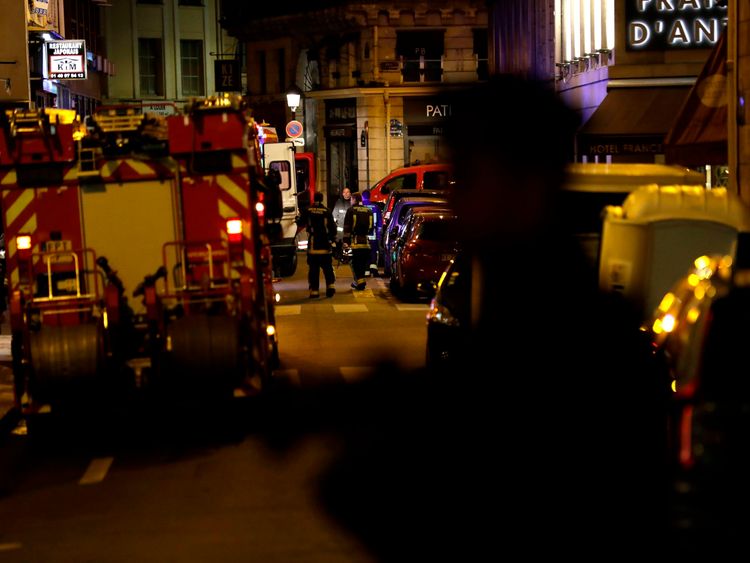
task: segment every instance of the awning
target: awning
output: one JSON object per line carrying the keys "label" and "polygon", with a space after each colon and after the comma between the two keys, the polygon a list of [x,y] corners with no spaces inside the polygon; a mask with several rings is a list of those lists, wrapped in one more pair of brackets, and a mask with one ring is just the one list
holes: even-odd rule
{"label": "awning", "polygon": [[609,155],[638,155],[663,154],[664,139],[687,96],[690,87],[680,86],[660,86],[656,87],[624,87],[610,90],[595,112],[577,133],[577,150],[579,157],[586,156],[591,157]]}
{"label": "awning", "polygon": [[697,166],[709,164],[726,164],[728,160],[728,107],[726,53],[726,32],[721,35],[679,112],[674,124],[665,139],[665,158],[667,162],[689,166]]}

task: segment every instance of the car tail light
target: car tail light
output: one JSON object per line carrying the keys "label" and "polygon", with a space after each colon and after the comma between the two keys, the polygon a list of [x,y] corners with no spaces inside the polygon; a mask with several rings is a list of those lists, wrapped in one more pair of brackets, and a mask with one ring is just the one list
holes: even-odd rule
{"label": "car tail light", "polygon": [[235,218],[226,220],[226,226],[228,237],[230,243],[237,243],[241,242],[242,238],[242,223],[241,219]]}
{"label": "car tail light", "polygon": [[683,411],[680,423],[680,433],[679,456],[680,464],[685,468],[691,468],[694,462],[692,443],[693,406],[686,406]]}

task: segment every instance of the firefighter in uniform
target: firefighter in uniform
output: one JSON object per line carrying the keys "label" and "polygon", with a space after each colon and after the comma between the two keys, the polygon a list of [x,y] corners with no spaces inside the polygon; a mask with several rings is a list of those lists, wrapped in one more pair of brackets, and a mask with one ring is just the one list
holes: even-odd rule
{"label": "firefighter in uniform", "polygon": [[332,245],[336,238],[336,226],[331,212],[323,203],[323,192],[314,192],[314,203],[305,210],[303,222],[308,234],[307,260],[308,266],[308,280],[311,299],[319,296],[320,269],[322,269],[326,284],[326,297],[332,297],[335,293],[335,275],[332,262]]}
{"label": "firefighter in uniform", "polygon": [[367,236],[370,241],[370,256],[369,271],[366,271],[366,275],[370,275],[376,278],[379,274],[378,265],[380,261],[379,250],[379,242],[381,238],[383,225],[382,218],[382,210],[379,204],[371,201],[370,196],[370,191],[366,189],[361,192],[362,196],[362,204],[372,210],[373,214],[374,224],[373,228]]}
{"label": "firefighter in uniform", "polygon": [[353,204],[346,213],[344,220],[344,233],[343,237],[344,247],[352,248],[352,260],[351,264],[354,280],[351,285],[355,290],[364,290],[366,286],[365,275],[370,259],[370,243],[368,236],[374,225],[374,219],[372,210],[362,204],[362,198],[360,193],[354,192],[351,197]]}

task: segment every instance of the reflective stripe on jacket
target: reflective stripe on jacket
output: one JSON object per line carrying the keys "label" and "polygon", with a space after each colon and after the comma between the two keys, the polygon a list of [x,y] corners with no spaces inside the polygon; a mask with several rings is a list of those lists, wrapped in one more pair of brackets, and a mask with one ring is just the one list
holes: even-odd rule
{"label": "reflective stripe on jacket", "polygon": [[360,204],[355,204],[347,211],[344,223],[344,242],[350,245],[352,249],[364,248],[370,249],[370,244],[368,239],[368,235],[374,224],[374,220],[372,210],[367,207]]}
{"label": "reflective stripe on jacket", "polygon": [[308,233],[308,254],[331,254],[331,242],[335,240],[336,236],[336,226],[331,211],[321,203],[316,203],[308,207],[306,211],[305,225]]}

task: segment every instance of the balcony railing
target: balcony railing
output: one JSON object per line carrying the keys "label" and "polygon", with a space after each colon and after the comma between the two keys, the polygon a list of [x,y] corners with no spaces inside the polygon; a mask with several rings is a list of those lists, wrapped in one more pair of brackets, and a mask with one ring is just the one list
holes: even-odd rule
{"label": "balcony railing", "polygon": [[473,71],[477,73],[477,78],[481,80],[487,78],[488,72],[488,58],[480,58],[475,54],[471,59],[446,59],[445,55],[435,59],[430,59],[423,56],[411,58],[408,58],[403,56],[399,57],[399,68],[402,78],[402,82],[442,82],[446,71],[447,62],[455,64],[460,68],[454,69],[457,71]]}

